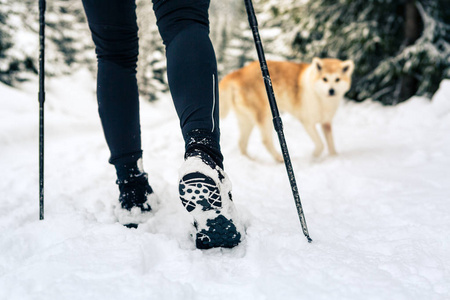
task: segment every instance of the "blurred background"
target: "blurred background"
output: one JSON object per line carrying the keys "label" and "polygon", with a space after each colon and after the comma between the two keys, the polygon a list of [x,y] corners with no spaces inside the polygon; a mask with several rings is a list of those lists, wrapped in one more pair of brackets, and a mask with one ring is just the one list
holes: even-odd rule
{"label": "blurred background", "polygon": [[[450,78],[450,0],[443,0],[253,0],[267,59],[310,62],[313,57],[332,57],[354,60],[356,67],[353,79],[353,86],[347,95],[348,99],[360,102],[370,98],[390,106],[402,102],[415,95],[431,98],[444,78]],[[47,0],[46,23],[46,66],[47,76],[57,76],[71,73],[81,68],[87,68],[92,72],[96,73],[96,59],[90,34],[80,0]],[[36,75],[38,67],[39,45],[38,0],[0,0],[0,81],[13,86]],[[220,77],[257,58],[243,0],[212,1],[210,9],[211,37],[216,51]],[[165,50],[158,32],[150,0],[137,0],[140,43],[140,53],[138,65],[138,78],[141,98],[154,102],[168,91],[165,60]]]}

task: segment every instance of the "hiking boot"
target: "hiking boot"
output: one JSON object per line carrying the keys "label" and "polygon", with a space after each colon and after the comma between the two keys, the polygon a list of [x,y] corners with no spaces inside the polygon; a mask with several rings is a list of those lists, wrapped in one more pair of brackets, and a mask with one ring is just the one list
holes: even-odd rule
{"label": "hiking boot", "polygon": [[196,230],[195,242],[198,249],[207,249],[217,247],[231,248],[239,244],[243,239],[244,230],[238,218],[231,194],[231,183],[223,170],[213,161],[209,155],[199,150],[195,150],[191,153],[186,155],[186,159],[180,170],[179,193],[181,201],[186,210],[191,214],[194,220],[194,226]]}
{"label": "hiking boot", "polygon": [[152,208],[157,202],[157,198],[149,184],[147,173],[143,173],[131,176],[124,180],[118,180],[115,182],[119,185],[120,195],[118,201],[119,202],[114,211],[120,223],[127,227],[133,228],[137,228],[138,224],[144,223],[149,219]]}

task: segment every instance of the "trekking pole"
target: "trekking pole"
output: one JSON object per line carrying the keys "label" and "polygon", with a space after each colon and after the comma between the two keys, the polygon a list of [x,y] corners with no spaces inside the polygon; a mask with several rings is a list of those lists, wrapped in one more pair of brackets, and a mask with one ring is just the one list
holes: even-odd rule
{"label": "trekking pole", "polygon": [[292,191],[297,209],[298,214],[304,235],[305,235],[310,244],[313,240],[310,238],[298,190],[288,150],[283,131],[283,127],[281,117],[280,117],[270,77],[263,49],[262,42],[259,35],[257,20],[251,0],[244,0],[248,16],[249,23],[252,30],[254,40],[259,60],[269,102],[272,113],[274,127],[278,135],[279,140]]}
{"label": "trekking pole", "polygon": [[45,58],[45,14],[46,4],[45,0],[39,0],[39,37],[40,41],[39,62],[39,214],[40,220],[44,220],[44,111],[45,91],[44,82],[45,72],[44,68]]}

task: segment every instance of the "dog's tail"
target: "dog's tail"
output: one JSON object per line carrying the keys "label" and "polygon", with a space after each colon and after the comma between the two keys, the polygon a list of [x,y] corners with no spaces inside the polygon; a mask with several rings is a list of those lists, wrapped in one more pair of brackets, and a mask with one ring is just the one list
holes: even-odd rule
{"label": "dog's tail", "polygon": [[219,103],[220,118],[222,119],[226,117],[229,113],[233,105],[234,95],[236,92],[236,88],[233,82],[233,80],[229,75],[220,81],[219,86],[219,94],[220,98]]}

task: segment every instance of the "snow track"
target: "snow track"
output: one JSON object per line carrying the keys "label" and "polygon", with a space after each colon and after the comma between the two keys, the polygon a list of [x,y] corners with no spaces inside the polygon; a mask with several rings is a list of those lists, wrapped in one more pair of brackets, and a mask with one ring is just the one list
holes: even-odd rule
{"label": "snow track", "polygon": [[112,214],[112,203],[118,196],[113,167],[107,163],[108,153],[98,119],[92,80],[87,72],[79,72],[70,77],[49,80],[46,107],[45,221],[38,221],[38,105],[36,84],[24,86],[21,92],[0,84],[0,165],[3,177],[0,181],[0,299],[334,299],[450,299],[450,281],[450,81],[443,81],[432,102],[417,97],[395,107],[384,107],[377,103],[344,103],[338,112],[335,122],[335,138],[339,156],[311,160],[313,145],[299,123],[288,115],[284,115],[285,132],[311,237],[315,241],[309,245],[302,233],[284,166],[274,162],[264,149],[256,130],[250,139],[249,153],[255,155],[253,160],[240,156],[237,145],[237,125],[233,115],[222,121],[222,146],[225,157],[225,168],[233,184],[233,198],[247,229],[247,240],[235,249],[196,250],[191,236],[190,217],[184,210],[177,195],[178,169],[181,165],[184,147],[173,105],[168,97],[154,104],[141,103],[141,112],[145,169],[149,174],[150,183],[162,201],[153,218],[136,229],[128,229],[118,224]]}

